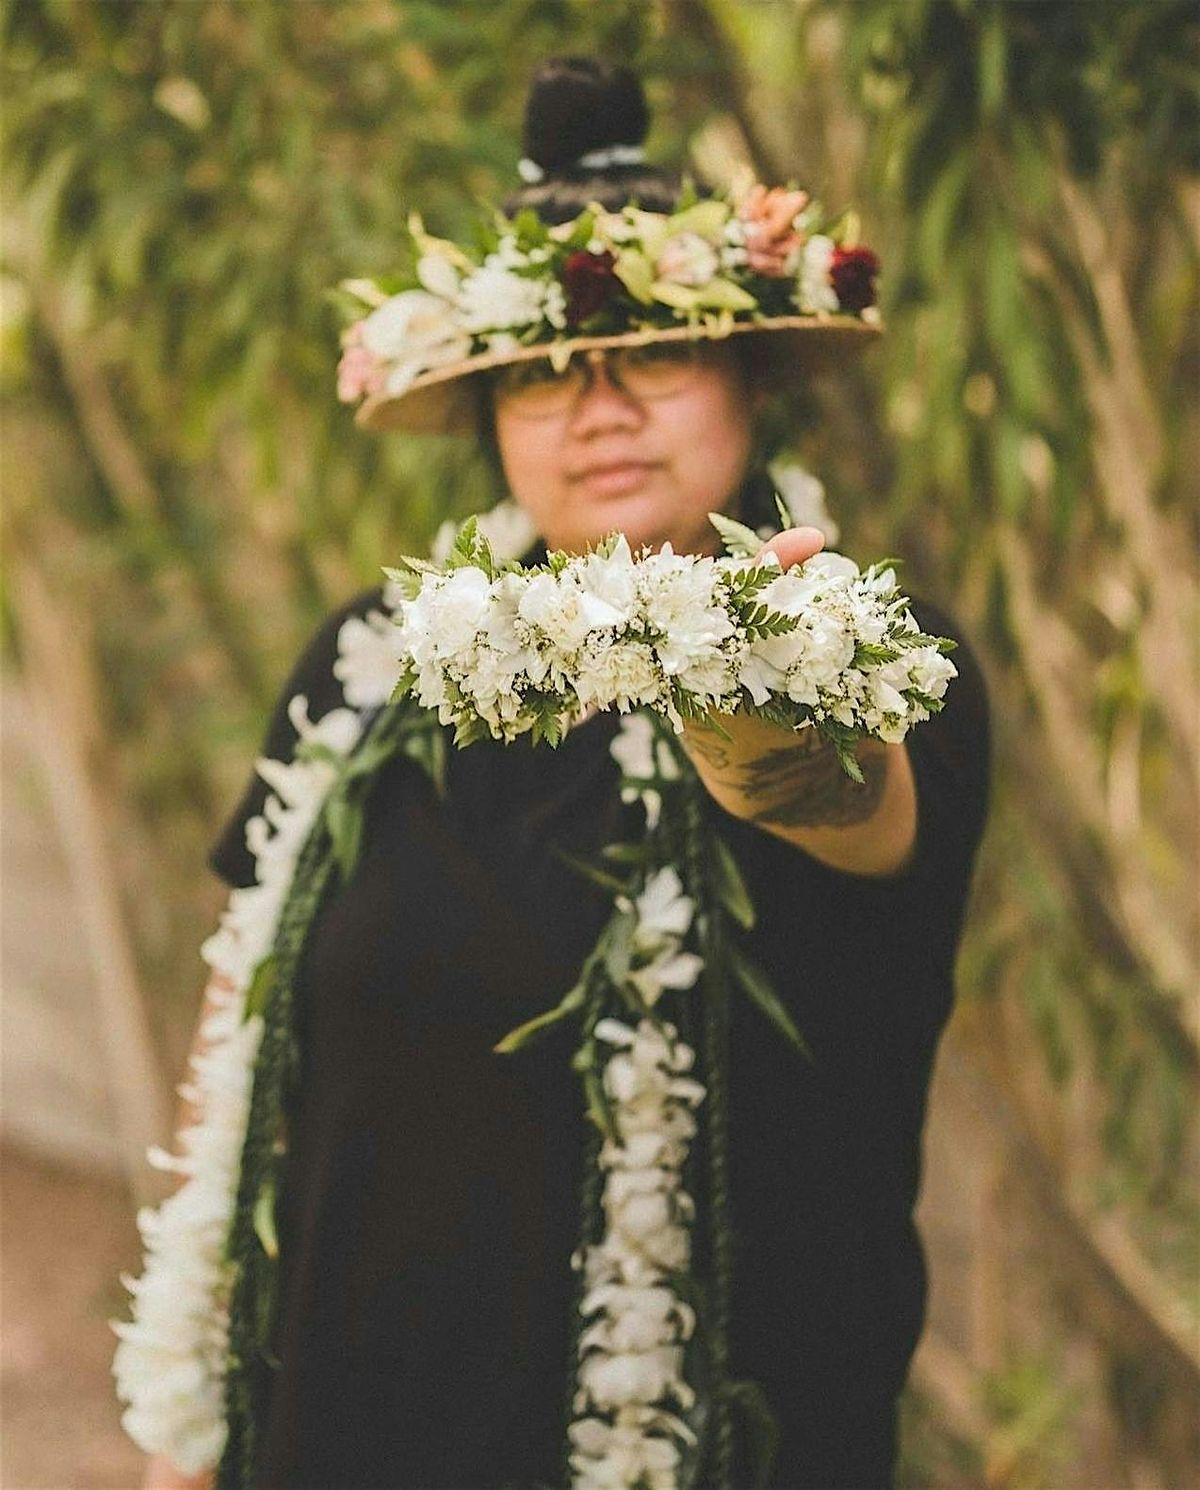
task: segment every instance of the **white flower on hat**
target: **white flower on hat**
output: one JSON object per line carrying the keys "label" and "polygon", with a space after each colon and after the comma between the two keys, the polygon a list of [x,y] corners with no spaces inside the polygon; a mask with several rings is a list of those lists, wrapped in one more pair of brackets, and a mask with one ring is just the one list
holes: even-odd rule
{"label": "white flower on hat", "polygon": [[364,319],[361,325],[362,345],[370,352],[390,364],[384,387],[392,395],[403,393],[420,374],[463,359],[470,353],[470,335],[458,324],[454,308],[446,299],[425,290],[409,290],[391,297]]}
{"label": "white flower on hat", "polygon": [[430,293],[452,303],[457,296],[461,280],[461,269],[445,252],[428,252],[419,259],[416,266],[417,276],[422,286]]}
{"label": "white flower on hat", "polygon": [[456,299],[459,324],[465,331],[476,334],[521,329],[539,324],[544,320],[559,326],[565,325],[565,297],[557,282],[515,273],[500,254],[491,254],[483,265],[461,279]]}
{"label": "white flower on hat", "polygon": [[718,271],[720,264],[717,249],[705,238],[695,231],[685,231],[667,240],[656,261],[655,269],[658,279],[682,286],[698,288],[708,284]]}
{"label": "white flower on hat", "polygon": [[815,234],[804,243],[795,299],[799,309],[806,314],[838,311],[839,303],[833,287],[830,272],[835,246],[833,240],[826,235]]}

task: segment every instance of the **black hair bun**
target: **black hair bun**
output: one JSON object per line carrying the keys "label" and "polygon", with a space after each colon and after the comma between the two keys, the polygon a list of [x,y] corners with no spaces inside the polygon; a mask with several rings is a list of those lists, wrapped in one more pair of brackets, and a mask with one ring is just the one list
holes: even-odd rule
{"label": "black hair bun", "polygon": [[523,131],[524,153],[550,177],[569,173],[583,155],[617,145],[642,146],[648,132],[649,115],[643,87],[637,75],[625,66],[585,56],[563,56],[545,61],[533,78],[526,106]]}

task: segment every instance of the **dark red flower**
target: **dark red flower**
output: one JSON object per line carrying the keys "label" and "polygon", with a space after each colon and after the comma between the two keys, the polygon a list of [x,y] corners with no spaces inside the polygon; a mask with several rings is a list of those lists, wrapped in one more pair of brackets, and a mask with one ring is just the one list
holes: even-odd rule
{"label": "dark red flower", "polygon": [[880,270],[880,263],[874,252],[864,246],[848,248],[835,247],[830,264],[830,279],[842,310],[858,313],[875,303],[875,292],[873,280]]}
{"label": "dark red flower", "polygon": [[562,281],[566,297],[566,319],[569,326],[577,327],[600,311],[621,284],[614,273],[615,257],[608,249],[598,253],[581,250],[568,255],[562,273]]}

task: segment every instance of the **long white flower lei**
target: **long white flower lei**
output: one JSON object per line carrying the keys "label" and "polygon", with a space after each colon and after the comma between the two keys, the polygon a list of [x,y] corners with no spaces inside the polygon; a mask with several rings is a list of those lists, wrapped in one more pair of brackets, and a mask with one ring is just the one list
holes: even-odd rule
{"label": "long white flower lei", "polygon": [[[132,1295],[131,1319],[110,1321],[119,1341],[112,1360],[117,1397],[126,1404],[121,1425],[143,1452],[165,1455],[185,1472],[196,1473],[218,1462],[227,1434],[223,1395],[229,1339],[230,1265],[225,1256],[263,1019],[246,1008],[256,974],[269,955],[301,850],[338,776],[337,760],[347,758],[361,737],[364,711],[384,706],[394,685],[396,669],[390,611],[398,596],[384,595],[388,611],[348,618],[339,630],[336,672],[345,702],[312,724],[304,696],[293,697],[287,709],[301,746],[318,747],[288,762],[260,758],[255,768],[271,789],[261,812],[246,823],[246,843],[255,863],[255,883],[232,891],[216,932],[201,947],[202,960],[225,982],[210,995],[214,1007],[200,1028],[202,1050],[189,1061],[193,1079],[177,1089],[198,1116],[178,1133],[176,1155],[154,1146],[146,1154],[151,1166],[183,1176],[183,1184],[157,1207],[143,1207],[136,1218],[145,1253],[142,1275],[120,1279]],[[532,538],[516,504],[506,503],[479,519],[500,552],[516,556]]]}
{"label": "long white flower lei", "polygon": [[[187,1473],[197,1472],[217,1462],[226,1438],[223,1391],[228,1345],[228,1302],[231,1279],[225,1248],[233,1211],[262,1018],[246,1009],[255,974],[270,953],[298,856],[339,773],[333,761],[308,757],[285,762],[261,758],[256,769],[272,789],[261,813],[246,824],[246,841],[255,861],[255,884],[232,892],[217,931],[202,945],[202,958],[227,986],[211,995],[215,1007],[200,1027],[204,1050],[190,1061],[194,1079],[178,1090],[197,1109],[199,1120],[179,1131],[177,1156],[153,1147],[147,1155],[152,1166],[185,1176],[182,1185],[156,1208],[144,1207],[136,1218],[146,1255],[142,1276],[121,1278],[133,1296],[132,1320],[111,1322],[120,1339],[112,1361],[118,1398],[128,1404],[121,1420],[126,1432],[145,1452],[165,1455]],[[356,619],[342,628],[340,669],[346,674],[345,695],[359,706],[386,700],[386,688],[379,688],[380,627]],[[360,737],[362,720],[356,709],[337,707],[312,724],[304,697],[290,701],[289,715],[301,742],[345,759]]]}
{"label": "long white flower lei", "polygon": [[[683,1169],[696,1125],[692,1112],[706,1094],[702,1084],[688,1075],[696,1056],[671,1023],[642,1018],[634,1028],[612,1017],[598,1021],[593,1034],[613,1050],[604,1067],[603,1086],[611,1102],[616,1136],[605,1139],[600,1152],[606,1229],[602,1240],[572,1257],[587,1286],[580,1306],[586,1324],[579,1337],[578,1387],[573,1404],[576,1417],[568,1429],[577,1487],[649,1485],[650,1490],[675,1490],[684,1448],[696,1445],[696,1434],[674,1409],[688,1411],[696,1396],[684,1373],[685,1344],[695,1328],[694,1312],[673,1287],[672,1277],[689,1270],[694,1202],[683,1186]],[[628,980],[651,1010],[665,989],[692,987],[703,965],[698,955],[680,950],[695,909],[672,866],[654,873],[634,903],[633,957]]]}

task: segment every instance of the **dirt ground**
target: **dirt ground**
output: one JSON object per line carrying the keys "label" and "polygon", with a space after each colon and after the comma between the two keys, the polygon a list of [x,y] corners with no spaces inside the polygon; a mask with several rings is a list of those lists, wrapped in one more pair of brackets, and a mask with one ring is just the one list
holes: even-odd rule
{"label": "dirt ground", "polygon": [[139,1270],[140,1251],[130,1203],[118,1182],[58,1167],[7,1143],[0,1150],[0,1485],[3,1490],[135,1490],[140,1485],[143,1457],[123,1433],[112,1385],[111,1361],[116,1339],[106,1321],[127,1315],[119,1274]]}

